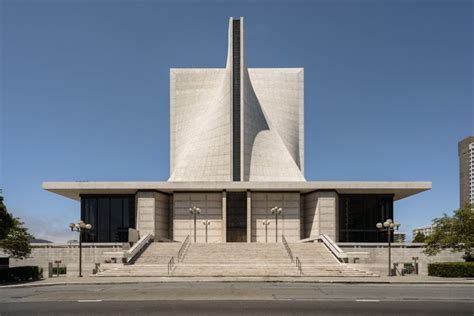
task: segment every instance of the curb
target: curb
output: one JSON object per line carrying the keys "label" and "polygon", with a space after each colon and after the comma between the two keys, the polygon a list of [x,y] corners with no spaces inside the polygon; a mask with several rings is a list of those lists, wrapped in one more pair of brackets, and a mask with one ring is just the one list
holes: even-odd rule
{"label": "curb", "polygon": [[124,284],[137,284],[144,283],[148,284],[153,283],[206,283],[210,282],[221,283],[304,283],[327,284],[391,284],[414,285],[470,285],[474,286],[474,280],[454,281],[419,281],[415,282],[393,281],[385,281],[343,280],[283,280],[211,280],[213,279],[205,280],[170,280],[165,279],[161,280],[154,280],[148,281],[138,280],[126,280],[114,281],[110,280],[99,282],[95,281],[89,282],[67,281],[61,282],[37,283],[0,285],[0,289],[9,288],[49,287],[49,286],[72,285],[101,285]]}

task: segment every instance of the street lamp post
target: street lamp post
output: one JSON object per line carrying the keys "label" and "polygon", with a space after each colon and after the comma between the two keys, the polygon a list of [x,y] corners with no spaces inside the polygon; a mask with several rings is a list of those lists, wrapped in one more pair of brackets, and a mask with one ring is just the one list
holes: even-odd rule
{"label": "street lamp post", "polygon": [[205,241],[207,244],[208,240],[208,226],[212,223],[208,220],[203,220],[203,225],[205,225]]}
{"label": "street lamp post", "polygon": [[200,208],[194,206],[191,208],[189,208],[190,214],[192,214],[194,218],[194,243],[196,243],[196,216],[201,212]]}
{"label": "street lamp post", "polygon": [[82,277],[82,237],[83,233],[88,231],[93,228],[91,224],[87,224],[81,220],[77,223],[70,223],[69,225],[69,229],[70,227],[71,231],[75,231],[79,232],[79,277]]}
{"label": "street lamp post", "polygon": [[270,225],[270,220],[266,219],[262,221],[262,223],[265,227],[265,243],[269,242],[268,241],[268,225]]}
{"label": "street lamp post", "polygon": [[282,212],[282,208],[277,206],[276,206],[271,209],[271,213],[275,215],[276,229],[276,242],[278,242],[278,214],[279,216]]}
{"label": "street lamp post", "polygon": [[412,258],[414,261],[415,274],[418,275],[418,265],[417,260],[420,258],[418,257],[412,257]]}
{"label": "street lamp post", "polygon": [[380,222],[376,224],[377,228],[382,231],[387,231],[388,237],[388,276],[393,276],[393,275],[391,267],[391,238],[392,232],[396,230],[400,227],[400,223],[396,222],[395,223],[391,220],[393,219],[388,219],[383,223]]}

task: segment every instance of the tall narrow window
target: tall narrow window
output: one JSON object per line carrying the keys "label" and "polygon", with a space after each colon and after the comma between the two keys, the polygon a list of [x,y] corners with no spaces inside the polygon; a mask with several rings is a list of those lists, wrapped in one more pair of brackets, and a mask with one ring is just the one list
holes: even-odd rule
{"label": "tall narrow window", "polygon": [[232,112],[233,116],[233,181],[241,181],[241,171],[240,167],[241,163],[240,157],[241,153],[241,140],[240,135],[241,125],[240,90],[241,85],[240,78],[241,60],[240,37],[240,20],[233,20],[233,48],[232,52],[233,68],[233,90],[232,94],[233,108]]}

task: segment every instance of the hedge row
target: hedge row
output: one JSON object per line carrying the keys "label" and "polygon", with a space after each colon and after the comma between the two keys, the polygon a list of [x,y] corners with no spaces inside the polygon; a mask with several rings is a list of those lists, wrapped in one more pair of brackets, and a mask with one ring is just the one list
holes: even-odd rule
{"label": "hedge row", "polygon": [[34,280],[40,280],[43,276],[43,271],[41,267],[35,266],[22,266],[20,267],[16,267],[0,269],[0,283],[9,282],[25,281]]}
{"label": "hedge row", "polygon": [[59,274],[66,274],[67,272],[67,271],[66,267],[53,267],[52,270],[52,274],[54,275],[58,274],[59,271]]}
{"label": "hedge row", "polygon": [[428,275],[432,276],[445,277],[474,277],[474,262],[447,262],[443,263],[432,263],[428,264]]}

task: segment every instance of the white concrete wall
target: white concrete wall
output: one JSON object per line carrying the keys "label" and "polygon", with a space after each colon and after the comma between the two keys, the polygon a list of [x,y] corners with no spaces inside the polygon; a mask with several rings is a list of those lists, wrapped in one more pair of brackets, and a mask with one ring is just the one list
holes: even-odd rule
{"label": "white concrete wall", "polygon": [[302,171],[303,162],[302,153],[303,152],[300,129],[300,118],[302,119],[303,100],[298,91],[302,90],[303,80],[299,81],[301,69],[247,69],[243,71],[243,122],[243,181],[305,181]]}
{"label": "white concrete wall", "polygon": [[[246,162],[250,168],[249,180],[261,180],[304,181],[304,72],[303,68],[251,68],[244,72],[244,103],[245,117],[245,123],[249,130],[243,132],[247,135],[245,139],[246,145],[253,146],[246,154],[251,155],[251,159]],[[279,154],[272,156],[272,151]],[[255,131],[260,131],[257,135]]]}
{"label": "white concrete wall", "polygon": [[[418,257],[419,267],[419,273],[422,275],[427,275],[428,264],[436,262],[463,262],[462,253],[453,253],[449,250],[445,250],[435,256],[430,257],[422,253],[423,249],[422,244],[392,244],[391,254],[392,256],[392,263],[397,262],[404,262],[408,263],[413,262],[413,257]],[[338,243],[339,247],[345,252],[368,252],[368,258],[362,258],[361,256],[359,263],[353,265],[354,267],[358,267],[377,272],[383,275],[388,274],[388,249],[387,244],[380,243]]]}
{"label": "white concrete wall", "polygon": [[[43,268],[43,275],[46,279],[48,276],[48,263],[57,260],[61,260],[61,266],[66,266],[68,276],[78,276],[79,267],[79,253],[78,244],[71,245],[55,243],[53,244],[32,244],[32,252],[29,258],[21,260],[16,260],[10,259],[10,267],[23,266],[39,266]],[[83,243],[82,256],[82,269],[83,275],[90,275],[95,267],[95,263],[103,263],[104,261],[103,252],[118,251],[122,249],[122,243]]]}
{"label": "white concrete wall", "polygon": [[169,181],[231,181],[231,175],[231,94],[231,85],[230,68],[225,69],[170,69],[170,135],[171,139],[170,152],[170,176]]}
{"label": "white concrete wall", "polygon": [[138,192],[136,195],[137,228],[141,237],[148,233],[153,234],[155,240],[166,239],[170,237],[169,217],[170,207],[170,197],[169,195],[157,192]]}
{"label": "white concrete wall", "polygon": [[[241,131],[241,177],[243,181],[304,181],[304,70],[300,68],[247,69],[245,59],[243,19],[241,19]],[[226,68],[218,69],[170,69],[170,114],[171,118],[170,131],[170,181],[232,181],[232,151],[232,43],[233,31],[231,18],[228,35],[228,50]]]}
{"label": "white concrete wall", "polygon": [[338,234],[337,230],[338,196],[336,192],[312,192],[301,197],[304,199],[304,220],[305,238],[315,238],[322,234],[326,234],[335,241],[337,241]]}
{"label": "white concrete wall", "polygon": [[222,192],[215,192],[211,193],[174,193],[173,202],[173,240],[183,241],[188,234],[192,243],[194,240],[194,220],[188,209],[194,206],[201,208],[201,214],[197,215],[196,228],[196,232],[197,238],[196,242],[201,243],[205,243],[205,225],[203,225],[203,220],[208,220],[212,223],[208,227],[208,242],[223,242],[222,225],[223,225],[222,218],[222,206],[223,196]]}
{"label": "white concrete wall", "polygon": [[265,219],[270,219],[270,224],[268,227],[268,242],[274,243],[276,239],[275,234],[276,233],[275,216],[271,214],[271,208],[278,206],[283,209],[283,215],[278,217],[278,242],[282,241],[283,233],[288,241],[296,241],[300,239],[300,193],[275,193],[253,192],[251,194],[252,199],[251,206],[252,207],[251,216],[252,242],[265,242],[265,226],[261,223]]}

